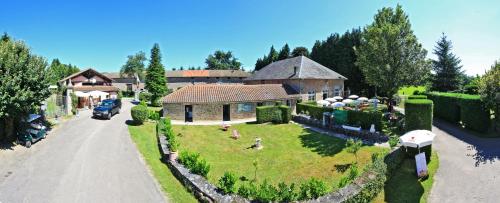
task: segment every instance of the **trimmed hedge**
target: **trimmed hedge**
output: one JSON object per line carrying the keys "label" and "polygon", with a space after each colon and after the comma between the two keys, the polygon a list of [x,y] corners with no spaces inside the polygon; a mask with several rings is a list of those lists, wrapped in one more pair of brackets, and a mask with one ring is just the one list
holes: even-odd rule
{"label": "trimmed hedge", "polygon": [[362,129],[369,130],[372,124],[374,124],[377,131],[381,131],[382,129],[382,113],[378,111],[358,111],[351,110],[347,111],[347,123],[350,125],[356,126],[360,126]]}
{"label": "trimmed hedge", "polygon": [[408,100],[417,99],[427,99],[427,96],[425,95],[410,95],[409,97],[408,95]]}
{"label": "trimmed hedge", "polygon": [[405,122],[407,131],[415,130],[419,129],[432,130],[433,110],[433,101],[425,99],[414,99],[406,101],[405,106]]}
{"label": "trimmed hedge", "polygon": [[296,105],[296,109],[297,113],[303,113],[309,115],[314,118],[320,120],[324,119],[323,118],[323,113],[326,112],[332,112],[333,110],[332,108],[326,107],[318,106],[314,103],[299,103]]}
{"label": "trimmed hedge", "polygon": [[458,123],[460,120],[460,107],[458,102],[459,100],[459,95],[461,95],[462,94],[452,93],[448,93],[432,92],[427,94],[428,98],[429,99],[433,101],[434,105],[433,117],[437,117],[453,123]]}
{"label": "trimmed hedge", "polygon": [[474,96],[468,95],[470,96],[465,96],[460,99],[461,115],[462,124],[463,124],[465,128],[476,131],[481,132],[486,132],[489,130],[491,122],[490,119],[490,114],[489,110],[485,107],[483,102],[481,101],[479,96]]}
{"label": "trimmed hedge", "polygon": [[147,107],[142,105],[139,105],[132,107],[131,112],[132,119],[133,119],[135,123],[140,124],[142,124],[147,120],[149,115],[148,114],[149,112]]}
{"label": "trimmed hedge", "polygon": [[264,123],[268,122],[279,123],[287,123],[290,121],[291,117],[291,110],[289,107],[285,106],[281,105],[283,106],[264,106],[256,107],[256,113],[257,123]]}
{"label": "trimmed hedge", "polygon": [[161,110],[158,110],[148,109],[148,119],[158,121],[156,120],[160,120],[161,114]]}

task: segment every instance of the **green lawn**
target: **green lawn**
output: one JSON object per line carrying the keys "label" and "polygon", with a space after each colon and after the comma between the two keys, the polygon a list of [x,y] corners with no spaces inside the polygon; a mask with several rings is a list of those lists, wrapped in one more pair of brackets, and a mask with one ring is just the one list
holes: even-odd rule
{"label": "green lawn", "polygon": [[168,198],[173,202],[198,202],[191,193],[187,192],[183,185],[175,178],[167,166],[161,161],[161,157],[155,132],[155,123],[147,122],[140,126],[133,126],[129,125],[129,131],[133,140],[136,144],[137,147],[146,161],[146,162],[153,173],[155,178],[160,184],[162,188],[166,193]]}
{"label": "green lawn", "polygon": [[439,166],[439,162],[438,157],[436,152],[433,152],[432,155],[431,160],[428,164],[429,178],[420,182],[417,178],[416,173],[415,159],[406,159],[401,165],[401,166],[391,179],[387,181],[385,187],[384,191],[379,194],[373,202],[386,202],[390,203],[397,202],[426,202],[433,184],[433,179],[436,172]]}
{"label": "green lawn", "polygon": [[[254,178],[254,159],[258,162],[257,180],[262,181],[267,178],[271,183],[276,184],[282,181],[289,183],[299,183],[311,177],[315,177],[325,181],[333,190],[349,164],[355,162],[355,157],[344,150],[345,141],[340,139],[319,134],[305,129],[295,124],[282,124],[278,125],[268,124],[238,124],[231,127],[229,131],[222,131],[219,126],[174,126],[174,132],[179,134],[180,150],[188,150],[200,153],[202,158],[206,159],[211,166],[208,178],[210,182],[216,183],[226,170],[236,173],[239,177],[243,176],[250,180]],[[358,153],[358,159],[361,169],[371,161],[371,154],[378,152],[384,152],[389,149],[371,146],[363,146]],[[262,138],[263,150],[257,150],[249,148],[255,143],[256,136]],[[237,129],[242,137],[237,140],[230,138],[233,129]]]}
{"label": "green lawn", "polygon": [[421,91],[422,92],[426,90],[426,87],[424,86],[406,86],[408,87],[403,87],[398,90],[398,94],[401,95],[406,95],[408,96],[413,95],[414,91],[417,90]]}

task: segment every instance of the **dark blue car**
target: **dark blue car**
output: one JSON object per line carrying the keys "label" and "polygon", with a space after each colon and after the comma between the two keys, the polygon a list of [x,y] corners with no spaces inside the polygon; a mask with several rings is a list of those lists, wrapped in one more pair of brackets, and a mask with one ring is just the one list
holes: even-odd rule
{"label": "dark blue car", "polygon": [[93,117],[96,118],[104,118],[109,120],[114,115],[119,113],[121,108],[121,100],[119,99],[105,99],[107,100],[103,100],[100,105],[94,108],[93,113]]}

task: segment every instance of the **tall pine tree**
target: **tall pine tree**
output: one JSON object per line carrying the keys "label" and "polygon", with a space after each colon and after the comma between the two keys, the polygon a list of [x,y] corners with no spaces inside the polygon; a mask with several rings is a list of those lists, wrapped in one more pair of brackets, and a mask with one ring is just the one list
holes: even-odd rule
{"label": "tall pine tree", "polygon": [[458,90],[461,84],[462,66],[460,65],[461,61],[458,57],[451,52],[452,44],[443,33],[442,38],[438,41],[433,53],[437,55],[437,60],[433,60],[433,67],[434,73],[432,82],[432,90],[445,92],[450,91]]}
{"label": "tall pine tree", "polygon": [[165,75],[165,71],[164,67],[161,62],[161,58],[160,47],[156,42],[151,50],[151,56],[150,63],[147,69],[146,78],[145,88],[151,93],[151,104],[155,106],[160,106],[159,99],[167,93],[167,81]]}
{"label": "tall pine tree", "polygon": [[286,59],[290,57],[290,49],[288,45],[289,44],[285,44],[280,51],[278,55],[278,56],[277,60],[281,60]]}

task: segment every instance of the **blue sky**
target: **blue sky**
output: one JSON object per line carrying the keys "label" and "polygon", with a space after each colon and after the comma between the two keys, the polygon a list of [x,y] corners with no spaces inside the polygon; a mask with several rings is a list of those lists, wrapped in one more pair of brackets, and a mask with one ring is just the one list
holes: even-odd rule
{"label": "blue sky", "polygon": [[58,57],[62,62],[75,64],[82,68],[92,67],[102,71],[117,71],[126,62],[126,56],[143,50],[148,55],[153,43],[159,42],[162,52],[164,65],[168,68],[183,66],[204,66],[204,60],[209,54],[218,49],[233,51],[247,70],[252,69],[256,59],[267,53],[271,44],[278,48],[289,42],[290,47],[303,46],[311,48],[316,40],[322,40],[332,33],[342,33],[354,27],[362,27],[372,22],[373,16],[383,6],[394,6],[399,2],[410,17],[414,32],[422,44],[429,52],[428,57],[433,58],[432,50],[441,33],[445,32],[454,44],[454,51],[460,58],[467,74],[482,74],[495,60],[500,59],[500,1],[454,1],[450,0],[430,1],[336,1],[264,0],[232,1],[220,0],[212,1],[194,0],[172,1],[52,1],[48,2],[17,0],[2,3],[0,10],[0,32],[7,32],[16,38],[27,42],[32,48],[34,53],[44,56],[50,60]]}

